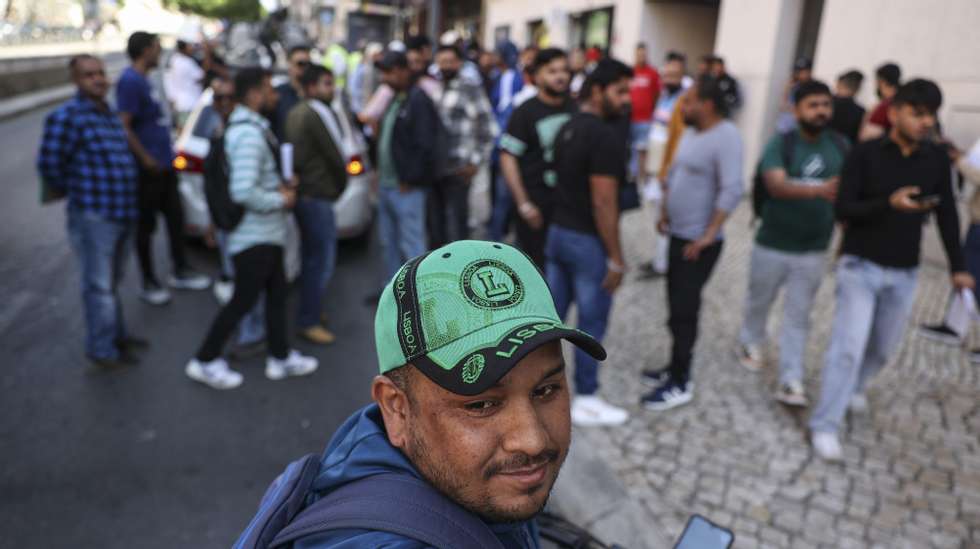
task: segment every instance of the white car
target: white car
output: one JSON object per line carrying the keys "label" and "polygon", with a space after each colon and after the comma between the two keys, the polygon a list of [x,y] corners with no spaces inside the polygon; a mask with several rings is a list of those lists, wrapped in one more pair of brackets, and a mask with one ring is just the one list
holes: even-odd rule
{"label": "white car", "polygon": [[[209,88],[204,91],[189,116],[181,133],[175,143],[176,155],[174,166],[179,176],[179,188],[185,216],[185,232],[189,235],[210,239],[213,229],[204,192],[203,165],[210,148],[210,139],[220,127],[222,123],[219,116],[212,106],[213,91]],[[347,158],[348,184],[334,206],[339,239],[353,239],[367,234],[373,221],[375,200],[371,180],[372,174],[367,157],[367,148],[362,136],[354,130],[342,102],[338,100],[331,106],[341,115],[337,117],[344,135],[343,150]],[[292,281],[299,269],[299,243],[298,232],[293,217],[289,216],[289,229],[286,253],[287,274]]]}

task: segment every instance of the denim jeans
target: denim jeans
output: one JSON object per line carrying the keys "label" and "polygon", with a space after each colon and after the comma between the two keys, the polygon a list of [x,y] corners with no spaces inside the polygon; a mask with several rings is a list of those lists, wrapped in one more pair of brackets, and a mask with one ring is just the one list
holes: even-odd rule
{"label": "denim jeans", "polygon": [[337,231],[333,202],[318,198],[300,197],[294,210],[301,237],[302,268],[300,278],[300,300],[298,312],[298,328],[305,329],[321,324],[322,301],[327,287],[335,268],[337,252]]}
{"label": "denim jeans", "polygon": [[766,340],[766,329],[769,311],[781,288],[785,287],[784,311],[780,341],[779,380],[784,384],[794,381],[803,381],[804,361],[812,304],[823,277],[825,265],[825,252],[791,253],[773,249],[756,244],[752,252],[749,281],[740,340],[743,345],[764,344]]}
{"label": "denim jeans", "polygon": [[407,261],[427,251],[426,232],[426,190],[419,188],[412,188],[404,193],[398,187],[381,187],[379,194],[379,225],[384,261],[384,284],[391,280],[400,267]]}
{"label": "denim jeans", "polygon": [[836,306],[829,345],[822,374],[820,400],[810,420],[810,426],[813,432],[835,433],[839,430],[851,398],[855,393],[863,391],[867,383],[888,361],[901,342],[915,298],[918,268],[901,269],[884,267],[865,259],[850,255],[843,255],[837,268]]}
{"label": "denim jeans", "polygon": [[[263,292],[255,305],[244,317],[239,323],[236,341],[237,345],[247,345],[259,342],[265,339],[265,296]],[[235,271],[232,259],[228,251],[227,242],[228,236],[226,232],[220,230],[215,233],[220,255],[223,274],[229,276],[234,279]]]}
{"label": "denim jeans", "polygon": [[489,239],[495,241],[502,241],[507,233],[514,209],[513,198],[505,179],[502,170],[498,169],[496,172],[496,177],[493,183],[494,191],[494,197],[492,214],[489,229]]}
{"label": "denim jeans", "polygon": [[119,358],[117,341],[127,336],[118,290],[124,275],[125,265],[129,255],[135,230],[135,224],[109,220],[96,213],[69,206],[67,213],[67,230],[71,246],[78,258],[81,270],[81,291],[86,324],[86,354],[92,358],[112,360]]}
{"label": "denim jeans", "polygon": [[[545,247],[546,263],[546,277],[554,299],[559,317],[564,319],[570,305],[574,300],[578,309],[578,328],[601,341],[605,333],[612,302],[612,296],[601,285],[607,273],[606,252],[598,236],[580,232],[553,225],[549,228]],[[598,362],[584,351],[575,348],[575,381],[577,394],[590,395],[598,391]]]}

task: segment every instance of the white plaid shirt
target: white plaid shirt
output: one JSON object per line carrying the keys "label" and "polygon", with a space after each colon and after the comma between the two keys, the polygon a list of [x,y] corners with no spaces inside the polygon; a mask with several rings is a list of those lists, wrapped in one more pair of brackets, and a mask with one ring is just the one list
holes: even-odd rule
{"label": "white plaid shirt", "polygon": [[490,103],[481,86],[472,83],[460,77],[456,77],[446,85],[438,104],[438,108],[449,137],[449,169],[454,170],[470,164],[478,167],[489,161],[498,129]]}

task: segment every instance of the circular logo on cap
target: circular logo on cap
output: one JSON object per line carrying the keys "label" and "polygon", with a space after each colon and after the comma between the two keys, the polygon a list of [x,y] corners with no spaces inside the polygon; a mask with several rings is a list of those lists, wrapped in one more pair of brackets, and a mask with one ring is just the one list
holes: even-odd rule
{"label": "circular logo on cap", "polygon": [[484,259],[470,263],[463,271],[460,283],[463,295],[475,306],[486,309],[499,309],[513,306],[521,302],[524,296],[524,287],[514,270],[504,263],[493,259]]}
{"label": "circular logo on cap", "polygon": [[485,359],[482,354],[474,354],[467,359],[463,365],[461,375],[463,381],[467,384],[473,384],[478,380],[484,369],[485,365]]}

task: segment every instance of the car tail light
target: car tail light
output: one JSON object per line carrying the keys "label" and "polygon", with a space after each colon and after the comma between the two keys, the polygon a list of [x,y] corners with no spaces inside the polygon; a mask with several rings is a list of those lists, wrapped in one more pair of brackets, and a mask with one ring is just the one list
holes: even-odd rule
{"label": "car tail light", "polygon": [[177,154],[173,161],[173,166],[177,171],[189,173],[203,173],[203,160],[195,156],[182,152]]}
{"label": "car tail light", "polygon": [[356,176],[362,174],[364,171],[364,165],[360,155],[353,155],[349,160],[347,167],[347,173],[352,176]]}

